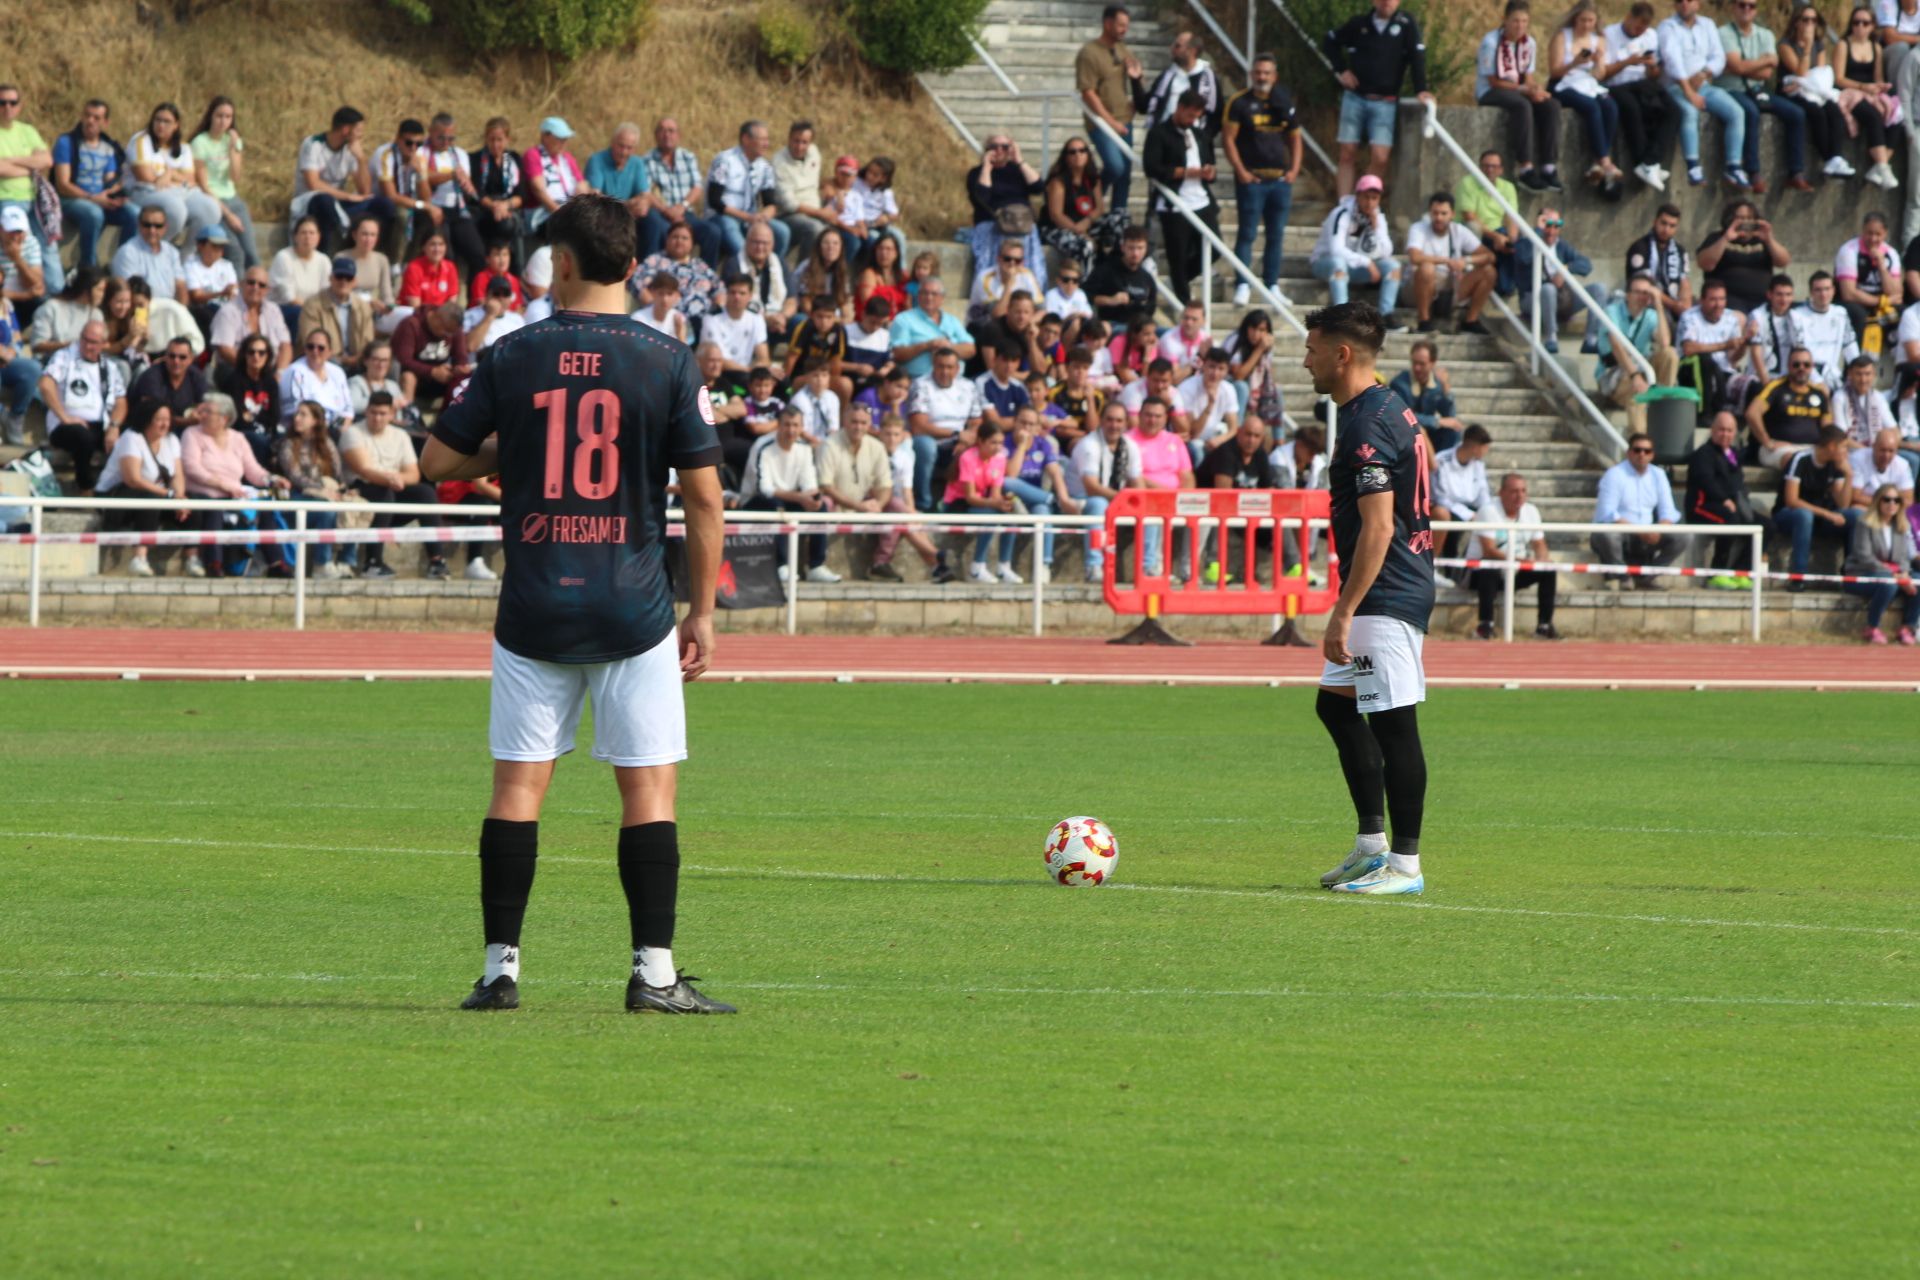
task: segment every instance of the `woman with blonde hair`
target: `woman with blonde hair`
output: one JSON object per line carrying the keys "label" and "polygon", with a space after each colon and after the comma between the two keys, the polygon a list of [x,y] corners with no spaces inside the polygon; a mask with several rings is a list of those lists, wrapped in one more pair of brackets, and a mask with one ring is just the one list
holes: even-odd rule
{"label": "woman with blonde hair", "polygon": [[1554,97],[1581,119],[1595,162],[1586,173],[1587,181],[1603,188],[1608,197],[1618,196],[1623,175],[1611,156],[1620,131],[1619,108],[1603,81],[1619,68],[1608,62],[1606,40],[1602,35],[1594,0],[1577,0],[1551,38],[1549,49],[1549,81]]}
{"label": "woman with blonde hair", "polygon": [[1916,644],[1916,627],[1920,627],[1920,587],[1916,587],[1914,575],[1920,572],[1920,560],[1899,489],[1885,483],[1876,490],[1864,516],[1851,529],[1843,574],[1875,580],[1844,584],[1846,592],[1866,598],[1866,627],[1862,638],[1869,644],[1883,645],[1889,642],[1879,624],[1896,594],[1901,595],[1902,624],[1897,636],[1900,644],[1910,646]]}

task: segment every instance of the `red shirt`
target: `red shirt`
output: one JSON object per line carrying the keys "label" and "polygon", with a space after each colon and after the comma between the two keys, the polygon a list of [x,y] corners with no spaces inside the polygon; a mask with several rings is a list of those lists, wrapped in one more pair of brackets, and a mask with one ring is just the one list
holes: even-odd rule
{"label": "red shirt", "polygon": [[[495,277],[493,272],[484,268],[473,276],[469,288],[469,306],[480,306],[484,303],[488,286]],[[510,282],[513,290],[513,299],[511,309],[516,312],[524,311],[525,300],[521,280],[510,272],[503,273],[503,277]]]}
{"label": "red shirt", "polygon": [[437,268],[424,257],[417,257],[406,265],[399,293],[402,299],[417,297],[421,308],[432,309],[458,297],[458,271],[451,258],[443,258]]}

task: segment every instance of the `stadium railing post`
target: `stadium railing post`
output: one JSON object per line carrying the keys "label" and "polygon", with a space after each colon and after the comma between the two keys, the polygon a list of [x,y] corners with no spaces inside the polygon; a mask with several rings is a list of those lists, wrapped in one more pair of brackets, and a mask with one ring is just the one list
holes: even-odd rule
{"label": "stadium railing post", "polygon": [[1751,535],[1750,565],[1752,585],[1751,602],[1751,626],[1752,640],[1757,643],[1762,639],[1762,594],[1766,564],[1763,546],[1763,533],[1757,528]]}
{"label": "stadium railing post", "polygon": [[1531,294],[1532,305],[1531,324],[1532,336],[1530,356],[1531,372],[1536,375],[1540,372],[1540,357],[1543,349],[1541,335],[1542,323],[1540,294],[1543,282],[1543,256],[1536,251],[1532,256],[1532,271]]}
{"label": "stadium railing post", "polygon": [[797,634],[797,607],[798,585],[802,575],[799,566],[800,533],[798,525],[792,525],[786,530],[788,580],[785,630],[788,635]]}
{"label": "stadium railing post", "polygon": [[308,561],[308,549],[305,537],[308,528],[307,513],[303,505],[296,504],[295,517],[295,531],[298,536],[295,546],[294,585],[294,630],[304,631],[306,614],[306,576]]}
{"label": "stadium railing post", "polygon": [[42,559],[40,537],[43,531],[43,508],[39,505],[38,498],[30,499],[29,526],[33,539],[29,548],[29,625],[36,628],[39,624],[41,597],[41,563]]}
{"label": "stadium railing post", "polygon": [[1030,577],[1033,589],[1032,600],[1032,633],[1036,638],[1043,635],[1044,587],[1044,574],[1049,567],[1043,553],[1043,544],[1046,525],[1044,521],[1036,520],[1032,526],[1031,572]]}
{"label": "stadium railing post", "polygon": [[1200,277],[1201,298],[1206,331],[1210,333],[1212,329],[1213,313],[1213,293],[1211,285],[1213,274],[1213,259],[1212,244],[1202,239],[1202,271]]}
{"label": "stadium railing post", "polygon": [[1516,551],[1519,546],[1520,527],[1510,525],[1507,529],[1506,545],[1508,553],[1503,563],[1503,586],[1502,619],[1503,641],[1511,644],[1513,637],[1513,617],[1516,576]]}

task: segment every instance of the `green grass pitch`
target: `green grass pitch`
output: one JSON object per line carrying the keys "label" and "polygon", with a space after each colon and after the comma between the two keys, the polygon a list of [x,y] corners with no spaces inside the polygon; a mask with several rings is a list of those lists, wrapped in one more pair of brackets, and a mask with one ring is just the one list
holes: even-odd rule
{"label": "green grass pitch", "polygon": [[[744,1013],[731,1019],[635,1017],[620,1010],[627,958],[610,774],[580,754],[560,765],[525,940],[522,1011],[481,1017],[454,1011],[481,963],[474,841],[488,786],[483,684],[7,684],[0,704],[0,1275],[41,1276],[1878,1276],[1913,1274],[1920,1033],[1912,783],[1920,768],[1910,700],[1868,695],[1439,692],[1421,713],[1431,770],[1422,900],[1355,901],[1312,888],[1351,835],[1345,793],[1306,690],[702,685],[689,693],[694,759],[683,773],[680,960]],[[1079,811],[1107,818],[1122,843],[1116,885],[1065,891],[1042,879],[1040,845],[1052,820]]]}

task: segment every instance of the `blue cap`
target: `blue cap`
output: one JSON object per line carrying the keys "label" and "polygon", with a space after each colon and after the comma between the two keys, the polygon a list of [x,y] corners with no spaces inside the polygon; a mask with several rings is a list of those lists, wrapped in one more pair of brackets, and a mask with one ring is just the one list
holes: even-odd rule
{"label": "blue cap", "polygon": [[202,228],[197,235],[197,242],[205,243],[224,244],[228,242],[229,238],[222,227],[215,225]]}
{"label": "blue cap", "polygon": [[331,274],[336,277],[350,278],[357,277],[358,269],[356,262],[352,257],[343,255],[333,257],[331,267]]}
{"label": "blue cap", "polygon": [[564,139],[570,138],[574,132],[564,118],[555,116],[545,118],[540,124],[539,129],[541,133]]}

